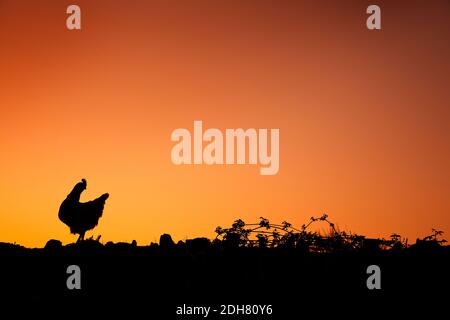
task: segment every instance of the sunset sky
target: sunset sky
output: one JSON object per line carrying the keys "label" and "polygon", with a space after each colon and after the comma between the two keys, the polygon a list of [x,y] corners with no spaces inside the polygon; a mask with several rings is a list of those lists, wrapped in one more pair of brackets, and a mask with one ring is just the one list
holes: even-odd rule
{"label": "sunset sky", "polygon": [[[157,241],[161,233],[170,233],[175,240],[202,236],[213,237],[215,226],[228,227],[237,217],[252,223],[262,216],[274,222],[288,221],[299,227],[311,217],[327,213],[340,229],[374,237],[386,237],[395,232],[414,242],[416,238],[428,235],[434,226],[450,237],[450,1],[375,1],[381,7],[382,30],[369,31],[366,27],[368,1],[278,1],[256,0],[204,1],[130,0],[62,1],[0,0],[0,241],[41,248],[51,238],[70,243],[77,239],[57,217],[59,205],[79,180],[86,178],[89,185],[81,200],[88,201],[108,191],[110,195],[98,227],[86,235],[102,235],[102,241],[136,241],[142,245]],[[171,163],[172,131],[178,128],[192,129],[194,120],[202,120],[204,128],[280,128],[280,171],[274,176],[260,176],[258,165],[177,166]],[[81,7],[82,30],[69,31],[66,27],[66,7],[74,2]]]}

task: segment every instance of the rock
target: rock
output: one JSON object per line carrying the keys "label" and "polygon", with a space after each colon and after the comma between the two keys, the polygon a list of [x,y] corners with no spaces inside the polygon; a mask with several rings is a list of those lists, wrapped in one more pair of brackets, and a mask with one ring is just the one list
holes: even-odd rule
{"label": "rock", "polygon": [[202,237],[200,238],[190,239],[186,241],[186,244],[188,248],[194,251],[199,251],[206,250],[210,245],[210,241],[208,238]]}
{"label": "rock", "polygon": [[174,242],[169,234],[164,234],[160,236],[160,239],[159,244],[162,249],[171,248],[173,248],[175,244],[174,243]]}
{"label": "rock", "polygon": [[48,241],[47,242],[44,248],[44,249],[53,250],[62,248],[62,242],[58,240],[52,239]]}

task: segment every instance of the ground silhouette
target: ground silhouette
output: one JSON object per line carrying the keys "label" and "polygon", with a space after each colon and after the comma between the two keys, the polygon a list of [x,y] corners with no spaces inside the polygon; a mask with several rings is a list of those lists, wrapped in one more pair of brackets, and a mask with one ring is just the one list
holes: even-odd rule
{"label": "ground silhouette", "polygon": [[[202,305],[208,304],[220,308],[220,304],[272,304],[277,315],[276,319],[290,317],[317,308],[322,313],[328,309],[323,306],[338,306],[339,310],[357,305],[378,310],[385,308],[402,308],[400,301],[419,301],[423,307],[448,297],[450,261],[450,249],[440,237],[441,233],[435,229],[431,235],[409,244],[395,233],[390,239],[371,239],[338,231],[333,227],[329,234],[321,235],[308,229],[310,224],[297,229],[288,223],[272,224],[262,217],[260,223],[248,224],[238,218],[230,228],[218,228],[216,239],[198,238],[175,242],[169,234],[162,235],[159,242],[139,246],[136,241],[129,243],[100,242],[91,238],[74,244],[63,245],[60,241],[52,239],[41,249],[29,249],[16,244],[0,243],[0,274],[5,276],[0,287],[1,302],[12,298],[19,299],[22,303],[33,302],[44,305],[49,301],[68,308],[79,307],[97,308],[101,304],[111,306],[127,306],[134,310],[140,306],[148,313],[161,315],[164,319],[175,318],[175,308],[183,304]],[[82,272],[82,290],[69,290],[66,285],[68,265],[78,265]],[[369,290],[366,285],[367,269],[371,265],[377,265],[382,269],[381,290]],[[314,222],[329,222],[326,216],[310,219]],[[275,318],[261,316],[257,319]],[[340,314],[333,310],[332,315]]]}

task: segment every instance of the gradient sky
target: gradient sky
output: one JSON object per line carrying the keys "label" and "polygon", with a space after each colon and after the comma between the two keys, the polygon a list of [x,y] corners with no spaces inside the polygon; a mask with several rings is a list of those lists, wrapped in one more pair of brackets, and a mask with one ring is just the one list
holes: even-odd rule
{"label": "gradient sky", "polygon": [[[0,0],[0,241],[40,247],[50,238],[71,242],[77,238],[57,218],[59,205],[76,182],[85,177],[89,185],[81,200],[87,201],[105,192],[111,193],[99,226],[87,235],[102,235],[102,241],[137,241],[142,245],[158,240],[161,233],[170,233],[176,240],[200,236],[214,237],[215,226],[228,227],[237,217],[251,223],[263,216],[274,222],[288,221],[297,226],[325,212],[342,229],[374,237],[387,237],[394,232],[413,240],[429,234],[433,226],[450,234],[450,78],[450,1],[375,1],[382,9],[382,31],[368,31],[365,25],[367,1],[136,1],[75,1],[82,8],[82,31],[68,31],[65,26],[67,1]],[[192,128],[193,120],[203,120],[204,128],[280,128],[280,172],[274,176],[260,176],[258,166],[176,166],[171,163],[171,132],[177,128]]]}

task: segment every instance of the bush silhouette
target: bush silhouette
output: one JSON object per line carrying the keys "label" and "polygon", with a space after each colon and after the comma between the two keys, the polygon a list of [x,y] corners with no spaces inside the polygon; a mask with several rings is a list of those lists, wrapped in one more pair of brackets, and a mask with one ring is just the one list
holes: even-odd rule
{"label": "bush silhouette", "polygon": [[[254,223],[246,224],[242,219],[236,219],[230,228],[223,228],[219,226],[215,229],[216,235],[215,243],[222,243],[227,247],[235,247],[284,248],[296,249],[307,252],[318,252],[327,253],[341,251],[363,250],[368,251],[391,250],[400,250],[410,248],[406,239],[395,233],[390,236],[390,239],[378,238],[377,239],[367,238],[365,236],[338,230],[335,224],[330,221],[326,213],[319,217],[311,217],[307,223],[298,228],[293,227],[289,222],[284,221],[280,224],[270,223],[268,219],[261,217],[259,223]],[[416,241],[419,246],[438,247],[446,243],[446,239],[438,239],[442,236],[443,232],[432,228],[432,234]],[[310,226],[319,222],[325,222],[329,227],[329,232],[325,235],[313,231],[309,231]]]}

